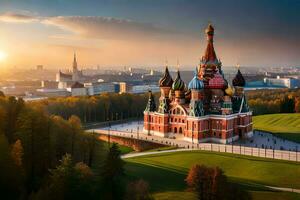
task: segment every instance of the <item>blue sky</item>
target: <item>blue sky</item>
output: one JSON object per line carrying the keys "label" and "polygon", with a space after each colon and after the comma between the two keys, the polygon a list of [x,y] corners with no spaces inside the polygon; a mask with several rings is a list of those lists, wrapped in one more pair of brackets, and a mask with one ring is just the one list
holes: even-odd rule
{"label": "blue sky", "polygon": [[[52,67],[66,65],[70,62],[69,56],[74,50],[82,54],[82,65],[153,65],[157,66],[162,65],[166,57],[172,63],[179,59],[183,65],[191,66],[196,65],[205,47],[205,38],[203,31],[209,21],[216,27],[216,50],[224,65],[235,65],[238,61],[241,65],[256,66],[283,66],[300,65],[300,44],[299,39],[300,31],[299,20],[300,0],[294,0],[205,0],[119,0],[53,0],[49,1],[35,0],[0,0],[0,15],[4,16],[0,25],[5,30],[0,33],[0,40],[12,56],[24,53],[20,50],[15,51],[11,46],[22,40],[24,47],[30,44],[41,50],[39,52],[33,51],[26,56],[31,59],[18,60],[16,64],[29,66],[42,61]],[[8,41],[2,42],[7,34]],[[5,20],[9,18],[14,18],[17,20]],[[20,19],[24,17],[24,22]]]}

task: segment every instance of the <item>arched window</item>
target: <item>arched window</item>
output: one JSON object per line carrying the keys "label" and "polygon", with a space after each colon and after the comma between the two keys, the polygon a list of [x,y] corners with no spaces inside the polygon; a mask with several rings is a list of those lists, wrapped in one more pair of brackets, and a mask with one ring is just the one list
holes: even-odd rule
{"label": "arched window", "polygon": [[177,127],[174,128],[174,133],[177,133]]}
{"label": "arched window", "polygon": [[179,131],[179,133],[182,134],[182,128],[180,126]]}

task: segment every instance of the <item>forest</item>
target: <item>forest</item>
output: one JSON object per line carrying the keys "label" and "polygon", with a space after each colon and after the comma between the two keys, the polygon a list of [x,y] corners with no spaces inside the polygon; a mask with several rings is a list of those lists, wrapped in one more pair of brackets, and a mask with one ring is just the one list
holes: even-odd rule
{"label": "forest", "polygon": [[300,89],[278,89],[274,90],[258,90],[250,91],[246,92],[246,97],[247,97],[250,110],[252,110],[254,115],[270,114],[281,113],[295,113],[295,112],[299,113],[300,111]]}
{"label": "forest", "polygon": [[[46,100],[29,103],[35,106],[42,107],[50,115],[58,115],[65,119],[69,119],[73,114],[79,117],[83,124],[94,122],[101,122],[134,118],[142,118],[144,110],[148,100],[148,94],[113,94],[105,93],[101,95],[86,97],[51,98]],[[278,89],[276,90],[263,90],[247,91],[246,94],[250,108],[253,112],[254,115],[281,113],[287,113],[300,112],[300,89]],[[159,93],[155,93],[156,105],[158,104]]]}
{"label": "forest", "polygon": [[121,152],[117,144],[107,145],[98,141],[94,133],[86,133],[82,128],[80,118],[74,115],[70,115],[68,119],[64,119],[60,116],[48,114],[43,106],[36,104],[25,103],[21,98],[6,97],[1,93],[0,102],[0,190],[1,198],[6,199],[100,199],[120,199],[124,194],[126,183],[120,186],[124,163],[120,158]]}

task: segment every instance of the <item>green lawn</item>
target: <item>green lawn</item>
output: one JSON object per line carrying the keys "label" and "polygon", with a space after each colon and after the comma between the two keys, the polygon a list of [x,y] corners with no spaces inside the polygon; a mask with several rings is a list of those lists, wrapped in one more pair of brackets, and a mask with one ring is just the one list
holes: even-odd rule
{"label": "green lawn", "polygon": [[290,140],[298,142],[300,142],[300,114],[298,113],[291,113],[289,114],[274,114],[255,116],[253,117],[253,121],[254,129],[263,130],[268,131],[273,133],[279,137]]}
{"label": "green lawn", "polygon": [[218,166],[222,168],[231,181],[238,184],[243,187],[246,187],[248,191],[252,194],[254,200],[269,199],[275,200],[276,199],[300,199],[300,195],[283,192],[279,192],[269,191],[260,185],[266,185],[286,187],[300,188],[300,163],[257,158],[220,153],[215,153],[196,151],[192,152],[178,152],[132,158],[127,159],[126,170],[129,179],[144,179],[149,183],[152,191],[156,199],[195,199],[195,196],[191,193],[185,191],[186,187],[184,180],[189,169],[194,164],[204,164],[208,166]]}

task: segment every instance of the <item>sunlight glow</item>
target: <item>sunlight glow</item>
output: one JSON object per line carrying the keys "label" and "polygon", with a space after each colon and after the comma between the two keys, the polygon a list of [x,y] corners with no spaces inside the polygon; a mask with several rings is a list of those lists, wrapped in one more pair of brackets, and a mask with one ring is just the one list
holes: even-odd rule
{"label": "sunlight glow", "polygon": [[6,59],[7,55],[5,52],[0,50],[0,61],[4,61]]}

